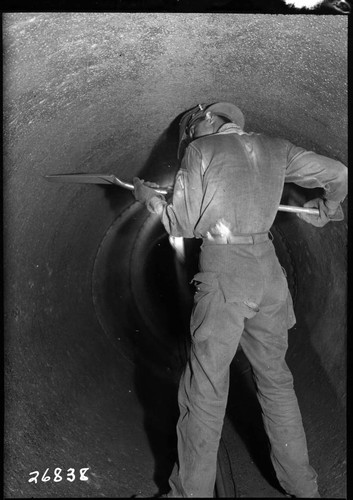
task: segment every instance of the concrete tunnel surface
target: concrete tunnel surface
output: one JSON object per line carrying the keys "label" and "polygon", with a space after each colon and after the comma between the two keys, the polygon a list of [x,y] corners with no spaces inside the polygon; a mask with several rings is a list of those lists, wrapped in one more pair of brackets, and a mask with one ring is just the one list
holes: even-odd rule
{"label": "concrete tunnel surface", "polygon": [[[347,163],[347,18],[343,16],[234,14],[102,13],[8,13],[3,16],[4,63],[4,260],[5,402],[4,497],[11,498],[129,497],[138,493],[151,496],[164,489],[175,457],[176,388],[188,348],[187,331],[192,292],[188,280],[196,268],[197,241],[186,239],[186,265],[178,262],[160,222],[135,201],[130,192],[114,186],[48,183],[43,175],[61,173],[112,173],[128,182],[136,175],[165,185],[172,183],[178,167],[176,156],[178,120],[183,112],[200,102],[233,101],[243,110],[246,120],[245,130],[281,136],[296,144]],[[346,417],[346,220],[317,229],[292,214],[278,213],[272,230],[276,251],[287,274],[298,323],[290,330],[287,362],[292,370],[307,437],[311,462],[318,473],[322,497],[346,497]],[[234,483],[237,497],[284,497],[269,464],[267,445],[246,357],[239,350],[231,366],[232,382],[222,438],[225,480]],[[286,184],[282,201],[287,204],[303,204],[314,192]]]}

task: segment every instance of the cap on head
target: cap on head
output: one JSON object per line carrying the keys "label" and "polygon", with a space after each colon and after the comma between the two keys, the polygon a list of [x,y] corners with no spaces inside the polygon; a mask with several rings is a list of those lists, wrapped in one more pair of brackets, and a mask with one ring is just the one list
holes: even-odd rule
{"label": "cap on head", "polygon": [[210,111],[217,115],[225,116],[242,129],[244,128],[245,123],[245,119],[243,114],[241,110],[236,106],[232,103],[226,102],[215,103],[210,105],[206,107],[205,112]]}
{"label": "cap on head", "polygon": [[188,131],[195,122],[206,115],[209,110],[214,114],[224,116],[243,129],[244,128],[245,120],[243,113],[239,108],[232,103],[226,102],[221,102],[217,103],[214,103],[210,105],[204,104],[200,104],[188,111],[183,115],[179,125],[179,144],[177,156],[180,161],[190,140],[188,135]]}

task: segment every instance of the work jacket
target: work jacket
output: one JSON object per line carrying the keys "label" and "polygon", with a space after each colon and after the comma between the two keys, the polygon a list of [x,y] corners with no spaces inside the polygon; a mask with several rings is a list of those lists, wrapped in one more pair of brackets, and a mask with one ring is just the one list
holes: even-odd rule
{"label": "work jacket", "polygon": [[284,183],[293,183],[306,188],[323,188],[325,199],[330,200],[330,207],[335,205],[339,206],[347,194],[347,167],[340,162],[296,146],[284,139],[271,137],[261,133],[246,133],[233,123],[227,123],[222,126],[217,133],[198,138],[189,144],[185,152],[180,169],[176,176],[172,200],[170,204],[162,197],[153,197],[146,207],[153,213],[158,213],[167,232],[173,236],[189,238],[212,238],[213,235],[229,233],[233,235],[255,234],[269,231],[277,213],[283,190]]}

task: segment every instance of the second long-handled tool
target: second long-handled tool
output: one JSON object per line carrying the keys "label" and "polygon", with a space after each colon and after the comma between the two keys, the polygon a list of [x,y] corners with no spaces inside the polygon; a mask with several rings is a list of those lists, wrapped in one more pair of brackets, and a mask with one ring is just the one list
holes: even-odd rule
{"label": "second long-handled tool", "polygon": [[[113,184],[129,190],[134,190],[133,184],[121,180],[113,174],[90,174],[81,173],[77,174],[53,174],[44,176],[45,179],[51,182],[67,183],[102,184]],[[304,213],[319,216],[319,209],[313,208],[285,205],[279,205],[278,209],[279,211],[295,213]],[[152,188],[159,193],[165,195],[173,191],[173,187],[157,187],[159,188]]]}

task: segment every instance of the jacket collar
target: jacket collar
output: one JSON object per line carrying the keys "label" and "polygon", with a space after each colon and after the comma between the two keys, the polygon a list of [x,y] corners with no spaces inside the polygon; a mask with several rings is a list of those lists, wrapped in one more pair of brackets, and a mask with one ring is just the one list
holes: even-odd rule
{"label": "jacket collar", "polygon": [[233,123],[226,123],[222,125],[218,131],[217,134],[223,134],[236,133],[240,135],[247,134],[239,126]]}

